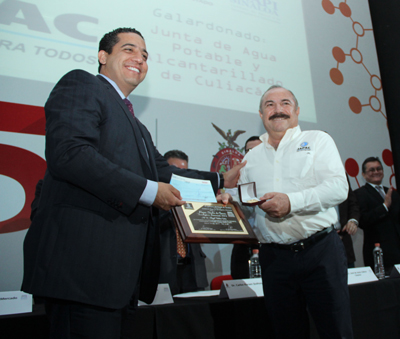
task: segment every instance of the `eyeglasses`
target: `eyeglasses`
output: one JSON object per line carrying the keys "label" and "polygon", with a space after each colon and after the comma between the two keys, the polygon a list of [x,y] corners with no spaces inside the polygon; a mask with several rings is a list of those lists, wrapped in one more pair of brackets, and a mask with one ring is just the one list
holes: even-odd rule
{"label": "eyeglasses", "polygon": [[383,168],[380,166],[378,167],[371,168],[366,171],[368,173],[380,172],[383,171]]}

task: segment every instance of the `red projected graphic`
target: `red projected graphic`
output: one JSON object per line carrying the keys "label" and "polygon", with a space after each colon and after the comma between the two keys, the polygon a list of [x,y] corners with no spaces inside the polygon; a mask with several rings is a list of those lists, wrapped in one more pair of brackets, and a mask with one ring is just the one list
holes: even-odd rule
{"label": "red projected graphic", "polygon": [[[35,188],[39,179],[43,178],[46,168],[46,164],[45,160],[36,154],[26,149],[10,145],[0,144],[0,174],[16,181],[23,187],[25,194],[25,203],[21,211],[16,215],[6,220],[0,222],[0,233],[6,233],[19,231],[28,228],[30,224],[30,207],[31,203],[34,198]],[[0,102],[0,131],[17,133],[22,139],[24,134],[45,135],[45,120],[43,107],[24,105],[4,102]]]}
{"label": "red projected graphic", "polygon": [[11,178],[17,181],[24,188],[25,194],[25,204],[21,211],[15,216],[7,220],[0,222],[0,233],[6,233],[18,231],[29,228],[30,222],[30,215],[31,209],[30,205],[34,198],[36,185],[39,179],[43,178],[46,168],[46,163],[42,158],[35,154],[24,149],[12,146],[0,144],[0,158],[8,160],[0,162],[0,174]]}
{"label": "red projected graphic", "polygon": [[382,104],[376,93],[382,89],[382,83],[380,77],[374,74],[371,74],[364,62],[362,51],[359,48],[359,39],[365,36],[365,32],[372,31],[372,28],[364,28],[362,24],[353,20],[351,16],[352,12],[350,7],[346,2],[348,1],[341,2],[336,8],[330,0],[322,0],[322,6],[326,13],[331,15],[335,13],[336,9],[338,9],[344,17],[349,18],[352,22],[352,29],[356,37],[356,45],[346,53],[342,48],[335,46],[332,50],[332,54],[337,63],[336,67],[331,69],[329,74],[330,74],[331,81],[337,85],[342,85],[344,81],[344,75],[339,69],[340,64],[342,64],[346,61],[347,57],[350,57],[354,63],[362,66],[368,74],[370,78],[370,83],[375,93],[369,97],[368,103],[363,103],[355,96],[350,97],[348,102],[349,106],[353,113],[357,114],[361,113],[363,107],[370,106],[373,111],[381,113],[386,119],[386,116],[382,110]]}
{"label": "red projected graphic", "polygon": [[360,185],[358,181],[357,176],[359,173],[359,167],[357,162],[352,158],[348,158],[345,162],[345,169],[346,171],[350,177],[354,177],[358,185],[359,188],[360,186]]}
{"label": "red projected graphic", "polygon": [[0,130],[2,131],[11,132],[33,134],[38,135],[45,135],[45,120],[44,109],[43,107],[19,104],[12,103],[0,101]]}
{"label": "red projected graphic", "polygon": [[395,178],[393,156],[391,151],[387,149],[385,149],[382,153],[382,159],[385,164],[386,165],[390,167],[391,167],[392,173],[389,179],[390,184],[395,190],[396,188],[396,181],[391,179]]}

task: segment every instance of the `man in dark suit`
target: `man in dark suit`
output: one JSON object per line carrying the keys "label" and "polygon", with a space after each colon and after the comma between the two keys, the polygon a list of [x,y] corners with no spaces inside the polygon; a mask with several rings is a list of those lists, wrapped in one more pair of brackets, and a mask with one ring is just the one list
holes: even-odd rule
{"label": "man in dark suit", "polygon": [[39,203],[40,196],[41,190],[43,183],[43,179],[40,179],[36,185],[35,192],[35,197],[31,204],[31,209],[30,220],[32,221],[36,213]]}
{"label": "man in dark suit", "polygon": [[[161,253],[161,264],[159,283],[168,283],[173,294],[183,293],[203,290],[208,284],[205,262],[206,256],[202,250],[200,244],[193,243],[189,244],[185,244],[177,233],[175,224],[171,212],[164,211],[160,211],[160,231]],[[185,169],[188,169],[188,156],[183,152],[179,150],[172,150],[165,153],[164,157],[170,165]],[[183,245],[178,254],[177,242]]]}
{"label": "man in dark suit", "polygon": [[360,218],[360,209],[358,205],[357,199],[354,192],[351,188],[350,183],[347,176],[347,180],[349,185],[349,190],[347,199],[338,205],[340,228],[338,233],[344,245],[346,253],[348,268],[355,268],[355,259],[356,261],[351,235],[354,235],[357,231]]}
{"label": "man in dark suit", "polygon": [[65,75],[54,87],[45,106],[46,122],[46,156],[48,168],[44,178],[39,204],[24,243],[24,270],[23,291],[45,298],[46,310],[50,320],[50,338],[120,338],[121,319],[131,300],[153,301],[158,282],[159,266],[159,236],[157,224],[152,222],[152,214],[159,209],[167,210],[174,206],[183,204],[179,191],[168,183],[172,173],[211,180],[215,191],[224,184],[228,187],[234,186],[239,167],[221,175],[215,173],[185,170],[170,166],[155,148],[148,130],[134,115],[132,105],[126,98],[144,79],[148,70],[146,45],[141,34],[133,28],[121,28],[106,34],[100,42],[98,55],[100,75],[94,76],[84,71],[76,70]]}
{"label": "man in dark suit", "polygon": [[383,187],[381,184],[384,176],[383,169],[381,162],[378,157],[370,157],[365,160],[362,165],[362,174],[367,183],[360,188],[354,191],[357,197],[361,212],[360,226],[364,232],[363,256],[365,265],[374,267],[373,251],[375,243],[380,243],[384,257],[384,263],[386,274],[389,274],[393,266],[400,263],[400,226],[399,221],[400,203],[398,193],[391,188]]}

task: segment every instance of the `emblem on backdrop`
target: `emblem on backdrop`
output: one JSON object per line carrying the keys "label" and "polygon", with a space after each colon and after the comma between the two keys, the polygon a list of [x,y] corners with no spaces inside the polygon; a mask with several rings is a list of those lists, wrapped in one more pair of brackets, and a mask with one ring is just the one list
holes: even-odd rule
{"label": "emblem on backdrop", "polygon": [[213,157],[210,170],[216,172],[223,173],[229,170],[234,166],[238,164],[242,161],[243,157],[244,145],[241,148],[236,142],[237,137],[247,131],[242,130],[238,130],[233,133],[230,128],[226,133],[219,127],[212,123],[212,125],[218,133],[222,136],[225,141],[221,142],[218,142],[219,146],[219,151]]}

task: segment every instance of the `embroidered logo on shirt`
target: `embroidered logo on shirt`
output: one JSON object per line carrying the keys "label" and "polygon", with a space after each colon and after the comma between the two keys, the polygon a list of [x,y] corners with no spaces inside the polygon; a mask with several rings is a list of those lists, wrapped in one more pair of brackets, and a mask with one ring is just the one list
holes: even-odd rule
{"label": "embroidered logo on shirt", "polygon": [[299,145],[301,146],[297,149],[297,152],[302,151],[309,151],[311,150],[310,146],[307,145],[309,145],[308,142],[303,142]]}

